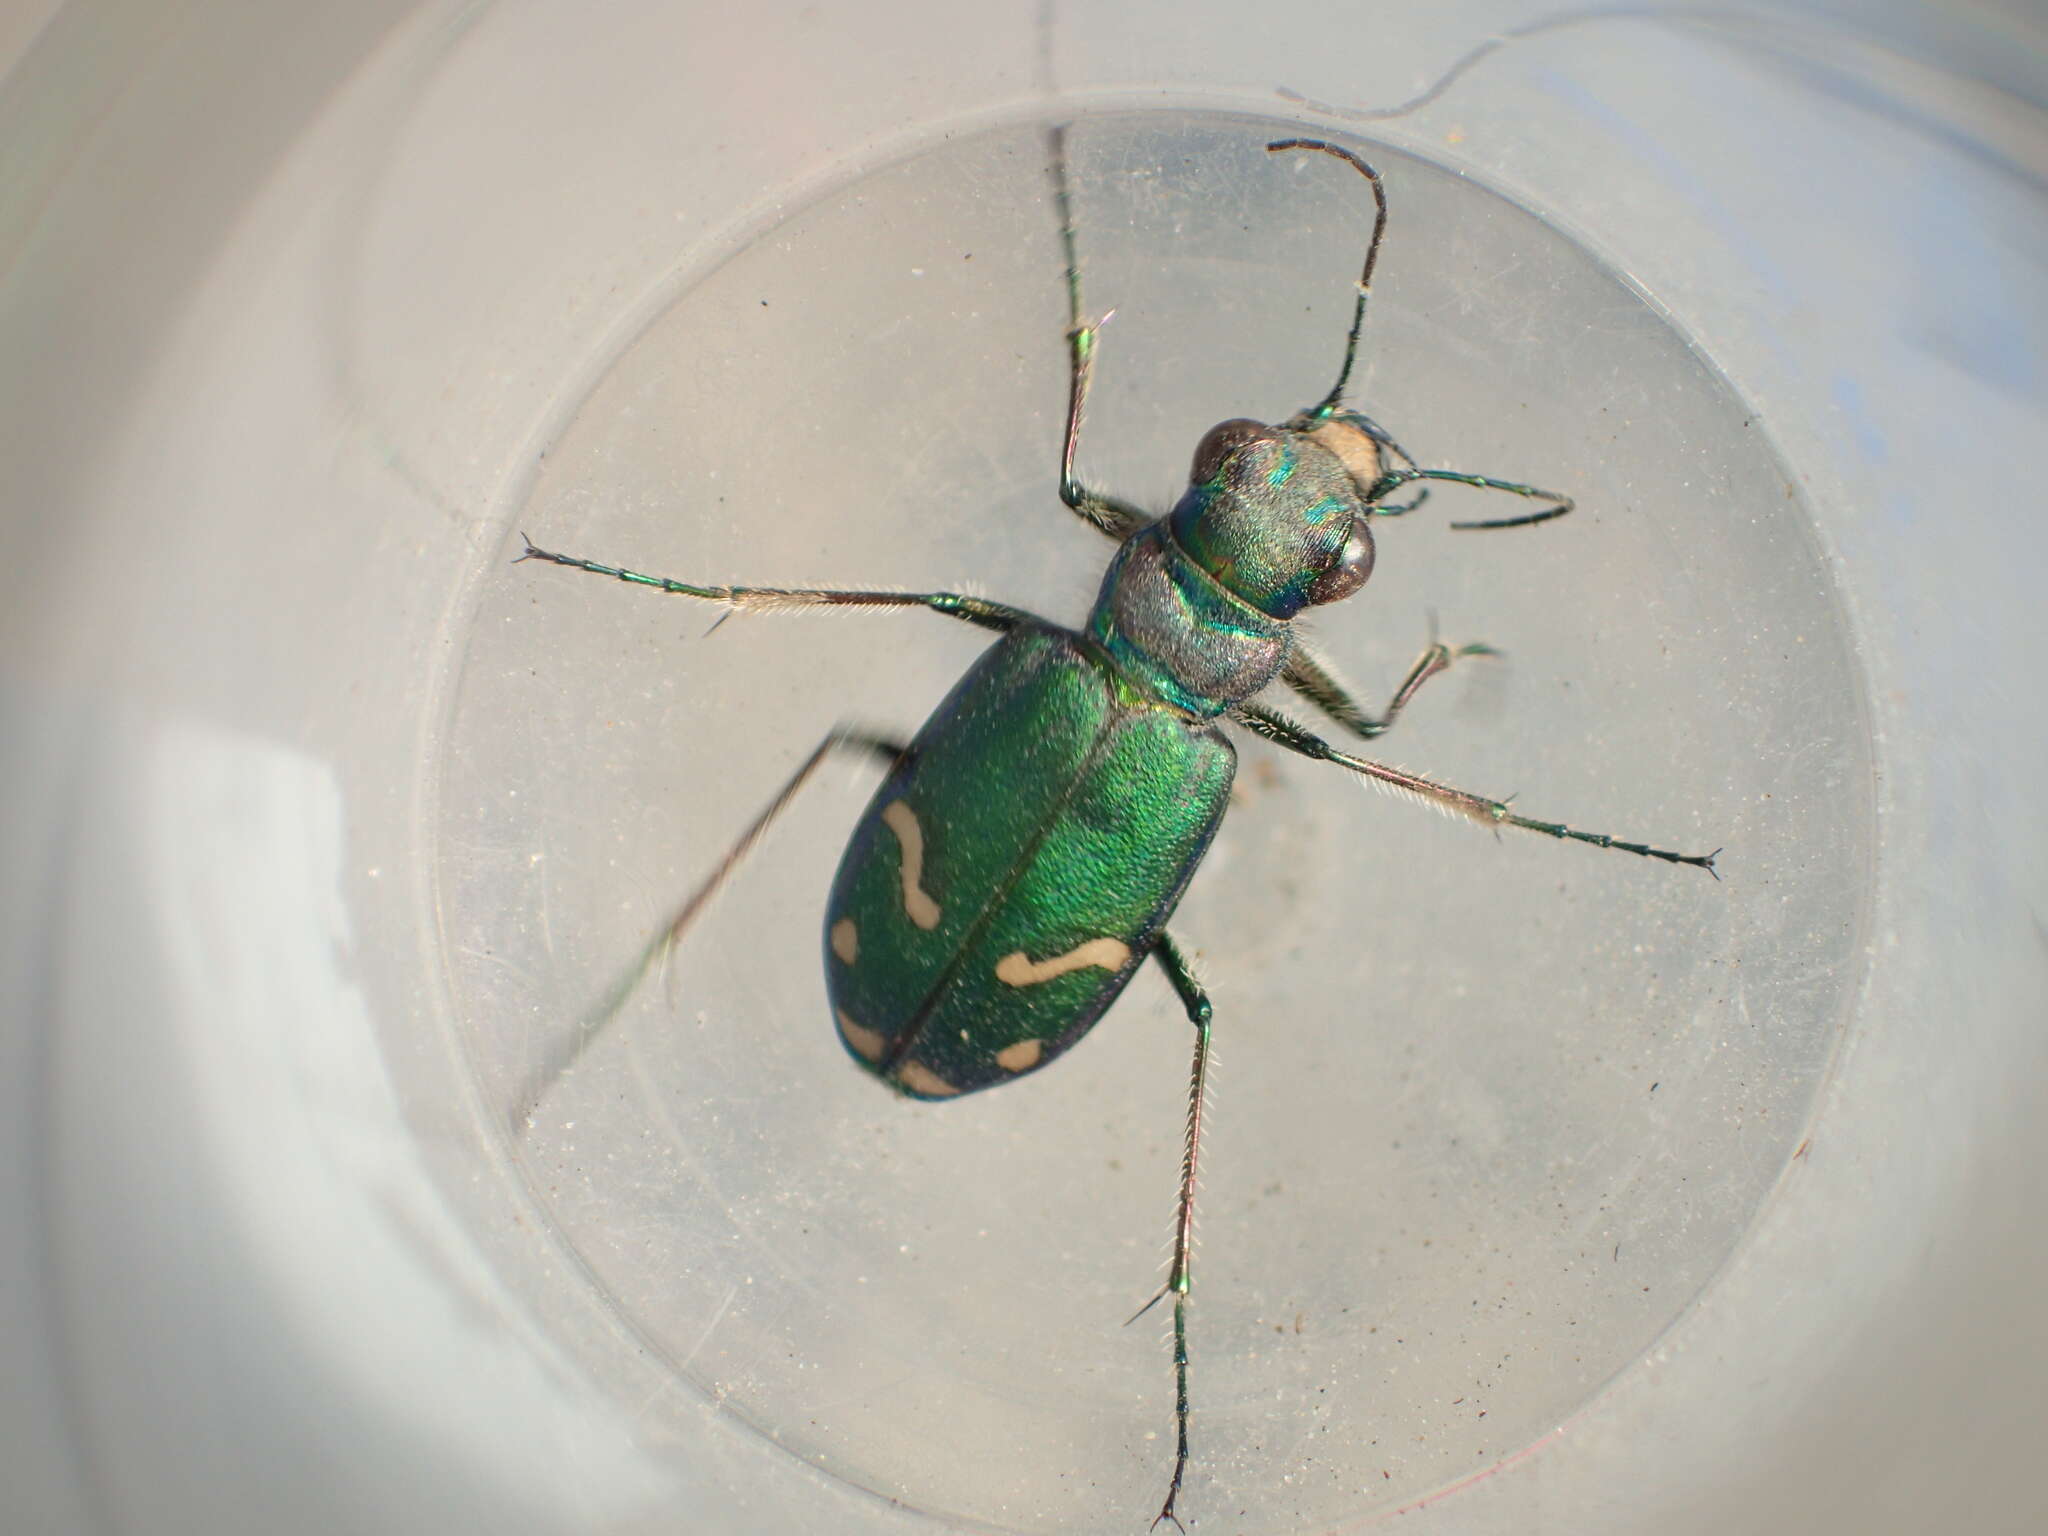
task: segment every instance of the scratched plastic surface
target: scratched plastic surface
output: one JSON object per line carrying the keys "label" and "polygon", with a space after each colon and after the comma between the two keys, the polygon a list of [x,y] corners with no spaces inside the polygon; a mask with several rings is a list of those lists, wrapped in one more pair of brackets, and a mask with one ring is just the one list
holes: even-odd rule
{"label": "scratched plastic surface", "polygon": [[1179,1510],[1194,1533],[1395,1528],[1428,1536],[2039,1529],[2040,1224],[2043,890],[2039,444],[2048,438],[2042,40],[1996,10],[1864,7],[1853,31],[1821,10],[1564,15],[1513,3],[1343,10],[1290,29],[1187,6],[853,11],[423,7],[179,8],[150,22],[80,0],[0,94],[14,213],[0,224],[10,550],[0,581],[1,718],[0,966],[26,1030],[0,1036],[0,1526],[57,1531],[1139,1532],[1159,1506],[1172,1454],[1171,1364],[1151,1295],[1167,1248],[1190,1039],[1167,987],[1150,974],[1053,1070],[953,1105],[900,1103],[845,1060],[824,1006],[820,901],[871,775],[836,767],[790,812],[664,971],[559,1074],[579,1024],[812,744],[838,721],[910,731],[976,654],[978,634],[929,616],[737,616],[512,558],[522,529],[547,546],[689,579],[972,589],[1077,623],[1110,550],[1057,502],[1065,307],[1042,129],[1070,119],[1087,308],[1108,321],[1081,464],[1090,482],[1164,508],[1208,424],[1312,403],[1335,369],[1372,201],[1345,166],[1260,145],[1304,130],[1355,145],[1385,170],[1392,215],[1353,396],[1425,462],[1554,486],[1580,511],[1533,530],[1451,531],[1501,507],[1457,490],[1382,531],[1372,583],[1313,625],[1319,652],[1377,703],[1432,633],[1500,648],[1429,686],[1376,756],[1577,825],[1722,857],[1723,878],[1471,827],[1250,742],[1225,830],[1175,922],[1218,1006],[1192,1323],[1194,1457]]}
{"label": "scratched plastic surface", "polygon": [[[1325,655],[1379,699],[1431,630],[1502,648],[1424,693],[1380,754],[1580,825],[1730,858],[1730,879],[1469,827],[1249,743],[1234,809],[1175,926],[1201,957],[1220,1015],[1192,1346],[1197,1448],[1185,1507],[1273,1531],[1403,1506],[1543,1440],[1669,1329],[1729,1255],[1797,1145],[1840,1026],[1869,852],[1868,771],[1845,635],[1790,478],[1735,397],[1637,293],[1530,213],[1423,160],[1372,146],[1393,206],[1357,398],[1428,461],[1563,487],[1585,510],[1553,527],[1460,534],[1449,518],[1499,512],[1452,493],[1382,533],[1373,583],[1312,626]],[[1160,1321],[1120,1326],[1156,1284],[1179,1152],[1189,1035],[1165,985],[1148,974],[1075,1054],[1032,1082],[941,1107],[896,1102],[845,1060],[830,1029],[819,960],[822,892],[873,775],[841,768],[786,817],[655,984],[554,1080],[564,1042],[823,732],[840,720],[907,734],[985,641],[929,616],[742,617],[530,563],[492,571],[450,731],[446,895],[486,1098],[509,1114],[544,1083],[518,1147],[545,1210],[607,1303],[692,1391],[839,1478],[950,1518],[1065,1531],[1116,1508],[1138,1525],[1163,1492],[1173,1419]],[[978,589],[1077,624],[1111,547],[1060,508],[1054,485],[1065,395],[1061,263],[1039,127],[967,135],[824,192],[688,287],[618,354],[564,424],[512,522],[541,544],[691,579]],[[1086,302],[1111,309],[1082,447],[1086,477],[1164,511],[1207,424],[1312,404],[1333,376],[1373,210],[1367,185],[1339,163],[1263,151],[1285,122],[1160,112],[1087,118],[1071,134]],[[491,931],[476,921],[508,889],[528,921]]]}

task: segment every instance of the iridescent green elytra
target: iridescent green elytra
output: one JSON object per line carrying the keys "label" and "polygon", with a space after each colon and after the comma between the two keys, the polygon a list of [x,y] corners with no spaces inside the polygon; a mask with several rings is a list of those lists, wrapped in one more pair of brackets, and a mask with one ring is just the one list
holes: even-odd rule
{"label": "iridescent green elytra", "polygon": [[1054,1060],[1095,1022],[1149,951],[1221,819],[1235,764],[1235,750],[1212,725],[1129,698],[1106,651],[1080,637],[1024,626],[1006,636],[967,674],[890,773],[849,843],[827,906],[826,968],[841,1039],[861,1063],[917,1098],[947,1097],[1007,1080]]}
{"label": "iridescent green elytra", "polygon": [[1381,735],[1425,681],[1485,646],[1429,644],[1378,716],[1365,712],[1299,640],[1290,622],[1304,609],[1357,593],[1374,569],[1372,521],[1412,512],[1429,497],[1426,485],[1401,504],[1387,499],[1412,482],[1449,481],[1545,504],[1521,516],[1451,525],[1469,530],[1534,525],[1568,513],[1571,499],[1516,482],[1421,466],[1369,418],[1343,407],[1387,215],[1380,175],[1351,151],[1317,140],[1280,140],[1268,149],[1317,151],[1348,163],[1371,183],[1377,210],[1337,381],[1319,403],[1276,425],[1235,418],[1211,428],[1195,449],[1188,490],[1164,518],[1083,486],[1073,471],[1099,326],[1084,322],[1062,128],[1052,130],[1050,167],[1068,262],[1070,389],[1059,492],[1068,508],[1119,543],[1084,631],[1076,633],[1008,605],[955,594],[705,585],[660,578],[527,545],[523,556],[733,607],[922,607],[1001,635],[906,745],[842,728],[821,742],[645,952],[640,973],[675,943],[830,752],[852,746],[887,763],[887,776],[851,836],[824,911],[824,960],[831,1008],[844,1047],[866,1069],[906,1096],[943,1101],[1033,1072],[1055,1060],[1093,1026],[1148,957],[1166,973],[1195,1030],[1172,1268],[1154,1301],[1173,1295],[1176,1457],[1155,1523],[1172,1522],[1190,1458],[1188,1322],[1193,1205],[1211,1035],[1211,1002],[1165,926],[1221,823],[1236,763],[1226,721],[1298,754],[1392,785],[1477,820],[1713,870],[1715,855],[1686,855],[1517,815],[1502,803],[1343,752],[1252,698],[1277,681],[1361,739]]}

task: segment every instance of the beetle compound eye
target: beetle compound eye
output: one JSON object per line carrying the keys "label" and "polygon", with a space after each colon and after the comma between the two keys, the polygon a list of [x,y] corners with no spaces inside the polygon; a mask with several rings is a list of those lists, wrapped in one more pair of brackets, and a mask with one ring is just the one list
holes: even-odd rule
{"label": "beetle compound eye", "polygon": [[1308,599],[1309,604],[1325,604],[1346,598],[1360,589],[1371,575],[1375,561],[1375,548],[1373,538],[1364,520],[1354,517],[1351,531],[1336,561],[1317,578],[1309,590]]}
{"label": "beetle compound eye", "polygon": [[1215,425],[1202,438],[1194,454],[1190,484],[1196,486],[1205,485],[1216,479],[1229,456],[1247,444],[1263,438],[1270,439],[1276,436],[1274,429],[1265,424],[1246,418],[1234,418]]}

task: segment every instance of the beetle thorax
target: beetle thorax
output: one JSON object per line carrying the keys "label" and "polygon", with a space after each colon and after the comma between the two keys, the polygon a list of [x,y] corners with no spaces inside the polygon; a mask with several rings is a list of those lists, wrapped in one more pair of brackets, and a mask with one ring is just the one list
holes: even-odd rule
{"label": "beetle thorax", "polygon": [[1130,536],[1111,564],[1089,622],[1089,633],[1108,651],[1126,678],[1148,693],[1189,714],[1212,717],[1264,687],[1284,664],[1289,650],[1291,625],[1258,611],[1218,583],[1177,545],[1164,518]]}

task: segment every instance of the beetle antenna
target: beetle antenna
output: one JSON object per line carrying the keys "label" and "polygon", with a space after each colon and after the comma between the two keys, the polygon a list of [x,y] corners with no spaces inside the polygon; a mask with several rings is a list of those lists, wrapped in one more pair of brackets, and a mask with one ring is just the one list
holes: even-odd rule
{"label": "beetle antenna", "polygon": [[1345,161],[1370,181],[1376,204],[1375,223],[1357,287],[1357,297],[1339,374],[1335,383],[1320,403],[1307,414],[1318,420],[1326,419],[1336,410],[1348,385],[1355,361],[1372,280],[1388,216],[1387,202],[1381,175],[1352,151],[1326,141],[1297,138],[1271,142],[1266,147],[1269,152],[1303,149],[1321,152]]}

